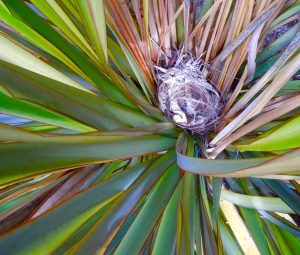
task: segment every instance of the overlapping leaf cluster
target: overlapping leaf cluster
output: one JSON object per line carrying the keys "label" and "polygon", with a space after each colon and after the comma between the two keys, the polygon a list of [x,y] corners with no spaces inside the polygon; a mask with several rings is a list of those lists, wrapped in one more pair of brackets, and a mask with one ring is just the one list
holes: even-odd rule
{"label": "overlapping leaf cluster", "polygon": [[[298,254],[300,233],[299,226],[300,99],[299,89],[300,45],[299,1],[291,0],[236,1],[226,0],[183,1],[179,0],[133,0],[129,1],[107,0],[0,0],[0,118],[15,116],[13,123],[0,121],[0,254],[263,254]],[[209,65],[208,78],[223,94],[226,102],[218,129],[204,137],[194,137],[183,132],[166,120],[158,108],[154,67],[162,61],[171,61],[173,49],[180,47],[202,59]]]}

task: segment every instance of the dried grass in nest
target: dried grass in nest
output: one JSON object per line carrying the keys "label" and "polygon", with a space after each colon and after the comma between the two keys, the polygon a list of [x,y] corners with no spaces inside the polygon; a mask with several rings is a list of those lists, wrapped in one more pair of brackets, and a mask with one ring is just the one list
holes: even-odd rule
{"label": "dried grass in nest", "polygon": [[204,134],[211,130],[215,130],[217,124],[219,120],[219,116],[223,106],[223,102],[221,94],[214,85],[208,82],[204,75],[205,67],[204,63],[201,59],[197,59],[190,54],[186,54],[176,51],[174,56],[173,54],[174,63],[165,68],[161,67],[156,67],[157,70],[156,75],[158,83],[158,97],[161,109],[164,113],[166,117],[180,127],[195,134]]}

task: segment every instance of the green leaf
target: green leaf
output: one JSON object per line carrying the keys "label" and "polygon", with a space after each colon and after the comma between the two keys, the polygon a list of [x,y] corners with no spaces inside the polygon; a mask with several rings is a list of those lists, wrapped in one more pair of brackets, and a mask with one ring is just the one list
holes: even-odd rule
{"label": "green leaf", "polygon": [[94,224],[107,212],[115,200],[112,200],[112,201],[102,207],[93,215],[89,218],[70,236],[61,244],[61,246],[56,249],[53,253],[54,254],[68,254],[69,250],[71,250],[73,246],[74,246],[92,229]]}
{"label": "green leaf", "polygon": [[200,199],[201,195],[200,189],[199,186],[199,178],[197,178],[196,181],[196,189],[195,196],[196,194],[195,203],[195,246],[197,253],[203,254],[203,244],[202,240],[203,234],[202,230],[203,228],[201,224],[201,207],[202,199]]}
{"label": "green leaf", "polygon": [[265,74],[275,63],[280,57],[281,57],[282,53],[279,53],[273,57],[271,57],[267,60],[265,62],[261,63],[256,67],[254,75],[253,80],[255,80],[259,78]]}
{"label": "green leaf", "polygon": [[79,14],[75,6],[75,4],[73,0],[67,0],[69,1],[61,0],[57,0],[58,4],[61,6],[62,6],[63,9],[69,13],[69,15],[71,14],[78,20],[80,20],[81,19]]}
{"label": "green leaf", "polygon": [[141,71],[139,66],[136,62],[134,58],[132,57],[130,53],[127,49],[118,38],[118,42],[124,53],[130,66],[134,73],[134,74],[143,90],[143,91],[147,98],[149,102],[151,102],[151,98],[155,98],[155,95],[154,95],[150,85],[149,85],[147,81],[143,75],[142,71]]}
{"label": "green leaf", "polygon": [[[192,254],[194,251],[194,245],[195,240],[194,236],[195,214],[195,198],[196,200],[195,187],[196,183],[195,180],[196,176],[188,172],[185,172],[182,179],[182,188],[180,198],[180,206],[179,210],[181,210],[180,214],[181,216],[181,231],[180,236],[178,232],[178,244],[180,245],[178,250],[179,254]],[[187,143],[187,154],[193,156],[194,154],[194,141],[192,136],[188,136]]]}
{"label": "green leaf", "polygon": [[[257,246],[261,254],[271,254],[268,247],[268,242],[266,236],[264,232],[264,226],[262,220],[263,220],[260,216],[256,210],[246,208],[242,207],[239,207],[239,210]],[[239,191],[241,186],[242,190],[248,194],[255,195],[258,193],[248,180],[240,179],[239,178],[238,183],[241,185],[235,184],[239,187]],[[258,211],[262,213],[262,210]]]}
{"label": "green leaf", "polygon": [[240,255],[244,254],[239,244],[235,239],[233,235],[230,231],[228,226],[221,217],[220,219],[220,229],[222,241],[224,248],[228,255],[229,254],[236,255]]}
{"label": "green leaf", "polygon": [[[8,91],[15,97],[29,100],[66,115],[74,118],[99,129],[119,129],[128,125],[136,126],[151,125],[157,122],[141,112],[116,103],[102,97],[88,93],[66,85],[65,84],[48,78],[18,67],[4,62],[0,62],[0,80]],[[20,82],[22,82],[23,86],[19,86]]]}
{"label": "green leaf", "polygon": [[0,184],[11,182],[22,178],[26,178],[35,175],[56,170],[100,162],[112,161],[112,160],[131,157],[150,153],[163,151],[170,148],[174,145],[174,139],[155,135],[151,136],[108,136],[104,133],[93,136],[84,136],[74,135],[50,137],[45,137],[38,141],[22,143],[10,143],[0,144],[0,156],[2,160],[2,166],[0,170]]}
{"label": "green leaf", "polygon": [[281,199],[273,197],[267,197],[248,195],[236,193],[231,191],[223,190],[222,190],[221,194],[221,198],[225,200],[229,201],[234,204],[244,207],[251,208],[258,210],[270,211],[286,213],[293,213],[293,210],[284,202]]}
{"label": "green leaf", "polygon": [[32,10],[21,0],[16,0],[12,3],[13,2],[7,0],[3,0],[3,1],[13,14],[13,15],[17,17],[45,38],[51,43],[63,52],[83,71],[86,76],[90,78],[97,87],[106,95],[113,100],[127,105],[131,105],[131,103],[115,85],[111,81],[107,76],[100,72],[98,68],[93,64],[91,62],[87,56],[79,49],[69,42],[57,31],[52,27],[42,18]]}
{"label": "green leaf", "polygon": [[300,213],[299,195],[297,194],[287,186],[287,184],[277,180],[264,180],[264,181],[280,198],[291,208],[292,208],[295,213],[299,215]]}
{"label": "green leaf", "polygon": [[270,223],[273,234],[273,237],[276,242],[276,244],[279,248],[280,250],[280,254],[288,255],[292,255],[297,254],[300,248],[299,238],[298,238],[294,236],[290,233],[283,229],[278,227],[275,225],[271,223]]}
{"label": "green leaf", "polygon": [[95,63],[99,63],[99,60],[96,55],[93,49],[89,44],[85,37],[84,37],[76,26],[69,17],[59,5],[59,4],[52,0],[38,1],[40,0],[32,0],[31,2],[50,20],[71,40],[91,58]]}
{"label": "green leaf", "polygon": [[199,176],[198,178],[199,182],[199,188],[198,193],[199,191],[199,196],[200,202],[199,200],[200,208],[200,225],[202,226],[201,230],[202,234],[203,249],[205,254],[213,255],[217,253],[218,253],[217,241],[215,238],[215,236],[213,231],[213,227],[211,213],[208,198],[209,200],[208,193],[208,192],[206,188],[206,181],[204,177],[203,176]]}
{"label": "green leaf", "polygon": [[109,56],[117,67],[120,69],[123,74],[126,74],[130,76],[131,77],[135,77],[135,75],[122,49],[111,37],[107,37],[107,44],[109,52]]}
{"label": "green leaf", "polygon": [[299,173],[299,168],[298,164],[300,156],[300,150],[299,148],[289,151],[284,154],[278,156],[272,157],[263,157],[244,159],[205,159],[187,156],[180,154],[178,148],[182,142],[185,136],[181,135],[177,141],[177,162],[180,168],[187,171],[198,174],[210,176],[215,176],[219,177],[223,176],[230,177],[249,177],[272,174],[287,173]]}
{"label": "green leaf", "polygon": [[257,55],[256,62],[258,65],[264,62],[270,58],[274,56],[279,52],[280,52],[286,48],[295,36],[298,31],[300,27],[300,25],[298,24],[296,25],[290,29],[288,31],[278,38],[267,47],[263,50]]}
{"label": "green leaf", "polygon": [[[27,201],[32,197],[36,198],[36,194],[31,194],[34,192],[29,192],[24,194],[23,194],[4,203],[1,203],[0,208],[0,222],[2,223],[5,218],[3,220],[3,214],[7,213],[7,212],[19,207],[25,202],[23,201]],[[5,230],[4,226],[2,226],[1,229],[0,234]]]}
{"label": "green leaf", "polygon": [[259,250],[261,254],[265,254],[266,255],[270,254],[270,252],[268,248],[267,241],[264,231],[262,223],[259,215],[256,211],[252,209],[244,208],[240,207],[239,209],[243,218],[244,219],[247,226],[251,235],[255,242],[257,247]]}
{"label": "green leaf", "polygon": [[219,216],[220,200],[221,190],[223,182],[223,178],[213,178],[212,181],[213,200],[213,216],[212,220],[214,228],[218,227],[217,226],[217,221]]}
{"label": "green leaf", "polygon": [[194,213],[195,203],[195,175],[191,174],[192,173],[185,172],[183,178],[181,195],[180,208],[182,217],[181,222],[182,220],[181,230],[181,234],[178,238],[178,242],[180,242],[179,253],[182,254],[192,254],[194,250],[194,225],[195,217]]}
{"label": "green leaf", "polygon": [[167,250],[171,254],[175,254],[176,241],[177,221],[178,214],[179,200],[180,195],[181,185],[179,184],[173,194],[165,209],[160,222],[155,240],[154,246],[152,252],[155,255],[159,255],[164,254]]}
{"label": "green leaf", "polygon": [[83,86],[62,73],[32,54],[16,44],[16,43],[2,35],[0,35],[0,40],[1,46],[3,50],[0,51],[0,59],[12,64],[19,66],[23,68],[39,74],[56,80],[62,82],[71,86],[85,91],[90,92],[88,89]]}
{"label": "green leaf", "polygon": [[[214,1],[212,0],[204,0],[202,6],[201,12],[200,13],[200,17],[198,18],[202,18],[212,6],[214,3]],[[201,21],[200,19],[199,21]]]}
{"label": "green leaf", "polygon": [[135,219],[139,210],[140,210],[140,204],[143,204],[145,199],[144,197],[143,202],[140,202],[134,209],[132,213],[130,213],[118,231],[109,245],[105,251],[105,255],[111,254],[116,248],[119,244],[122,239],[128,230],[132,223]]}
{"label": "green leaf", "polygon": [[287,82],[282,88],[276,95],[277,96],[287,95],[288,94],[298,92],[300,89],[300,80],[294,80]]}
{"label": "green leaf", "polygon": [[0,92],[0,112],[7,114],[29,119],[65,128],[83,132],[89,132],[96,131],[95,129],[74,120],[58,113],[50,110],[44,107],[34,103],[24,100],[12,98]]}
{"label": "green leaf", "polygon": [[156,185],[147,199],[144,205],[132,224],[120,243],[114,253],[114,254],[118,255],[127,254],[138,254],[141,249],[147,238],[150,234],[157,221],[162,213],[165,207],[166,202],[170,197],[179,180],[178,169],[176,165],[173,165],[160,179]]}
{"label": "green leaf", "polygon": [[294,235],[300,238],[300,228],[289,221],[287,220],[275,213],[273,213],[261,211],[260,214],[265,218],[275,224],[281,228],[282,228]]}
{"label": "green leaf", "polygon": [[300,80],[293,80],[288,82],[287,82],[282,89],[283,90],[297,91],[300,90]]}
{"label": "green leaf", "polygon": [[106,26],[103,0],[77,0],[76,3],[86,29],[95,49],[98,54],[99,58],[104,65],[108,63],[107,47],[106,30]]}
{"label": "green leaf", "polygon": [[300,116],[299,116],[285,122],[258,136],[257,138],[249,140],[245,140],[239,143],[234,144],[235,148],[241,151],[265,151],[282,150],[287,149],[296,148],[300,147]]}
{"label": "green leaf", "polygon": [[11,15],[9,11],[7,13],[6,8],[7,8],[1,0],[2,5],[0,5],[0,15],[1,21],[8,25],[10,27],[14,29],[29,41],[33,43],[35,45],[47,52],[55,57],[60,60],[77,73],[81,75],[85,76],[83,72],[67,57],[63,52],[42,36],[36,31],[15,17]]}
{"label": "green leaf", "polygon": [[234,159],[223,160],[219,159],[205,159],[186,156],[178,153],[177,156],[177,162],[180,167],[185,170],[197,174],[216,176],[224,174],[228,174],[232,172],[238,171],[240,170],[257,166],[269,160],[271,157],[265,158],[238,159],[234,160]]}
{"label": "green leaf", "polygon": [[42,217],[37,218],[27,224],[24,225],[5,235],[0,238],[0,247],[1,253],[5,255],[14,254],[44,254],[46,250],[48,255],[66,240],[83,224],[103,206],[107,200],[125,190],[132,184],[149,165],[150,161],[144,163],[134,166],[125,171],[118,174],[104,182],[93,186],[90,188],[80,193],[71,199],[61,204],[50,211],[45,213]]}
{"label": "green leaf", "polygon": [[297,2],[294,4],[287,10],[274,20],[272,24],[271,23],[271,28],[277,25],[283,21],[291,17],[296,14],[300,11],[300,2]]}
{"label": "green leaf", "polygon": [[16,141],[20,142],[37,141],[40,139],[40,136],[35,134],[13,126],[7,125],[9,124],[4,124],[0,122],[0,141],[3,142],[3,141],[7,142]]}
{"label": "green leaf", "polygon": [[[26,218],[30,218],[32,216],[32,212],[39,208],[41,202],[47,198],[53,191],[57,187],[67,179],[68,175],[64,175],[66,176],[59,177],[50,182],[45,185],[40,185],[40,187],[35,188],[29,191],[24,193],[22,196],[21,194],[22,200],[15,204],[11,204],[11,201],[18,200],[18,195],[16,198],[8,200],[8,203],[11,206],[6,211],[0,214],[0,219],[1,229],[0,233],[2,234],[6,232],[23,223]],[[4,203],[4,207],[7,204],[7,203]]]}
{"label": "green leaf", "polygon": [[71,251],[76,254],[89,253],[89,254],[98,253],[103,254],[116,233],[118,231],[128,215],[142,198],[147,191],[152,187],[163,173],[174,163],[175,159],[175,155],[174,151],[170,151],[160,158],[143,174],[140,179],[133,184],[128,190],[112,207],[110,211],[106,214],[104,218],[100,219],[86,238],[79,243],[78,242],[77,246]]}

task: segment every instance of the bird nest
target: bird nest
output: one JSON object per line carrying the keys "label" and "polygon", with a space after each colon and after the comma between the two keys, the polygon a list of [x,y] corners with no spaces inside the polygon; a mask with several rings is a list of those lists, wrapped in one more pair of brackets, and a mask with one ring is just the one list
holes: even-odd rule
{"label": "bird nest", "polygon": [[197,59],[190,54],[183,54],[176,52],[176,59],[173,65],[165,68],[157,67],[156,75],[158,83],[158,97],[161,109],[167,118],[172,121],[176,125],[195,134],[204,134],[211,130],[215,130],[223,104],[221,95],[217,88],[204,77],[205,65],[201,59]]}

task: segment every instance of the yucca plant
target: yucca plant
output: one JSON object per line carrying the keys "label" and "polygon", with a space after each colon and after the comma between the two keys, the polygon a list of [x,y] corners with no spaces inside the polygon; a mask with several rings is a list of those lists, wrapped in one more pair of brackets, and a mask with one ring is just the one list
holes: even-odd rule
{"label": "yucca plant", "polygon": [[0,110],[1,114],[0,133],[0,254],[118,254],[123,255],[146,254],[229,254],[298,254],[300,247],[299,213],[300,133],[300,83],[299,79],[300,59],[300,25],[299,21],[300,1],[290,0],[205,0],[199,1],[177,0],[0,0]]}

